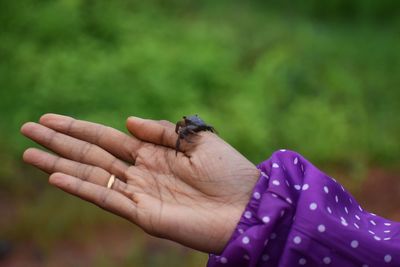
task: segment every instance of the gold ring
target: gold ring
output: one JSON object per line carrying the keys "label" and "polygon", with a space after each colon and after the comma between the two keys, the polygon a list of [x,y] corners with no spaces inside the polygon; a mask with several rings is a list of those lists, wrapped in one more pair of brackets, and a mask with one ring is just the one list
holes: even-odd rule
{"label": "gold ring", "polygon": [[107,188],[111,188],[115,180],[115,176],[116,175],[112,174],[109,179],[107,186]]}

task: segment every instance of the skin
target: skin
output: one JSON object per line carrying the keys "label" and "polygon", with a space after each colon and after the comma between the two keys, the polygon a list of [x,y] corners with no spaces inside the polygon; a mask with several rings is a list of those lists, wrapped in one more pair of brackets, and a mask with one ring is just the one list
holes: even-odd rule
{"label": "skin", "polygon": [[184,139],[188,142],[190,143],[191,142],[188,137],[190,135],[197,135],[197,132],[202,131],[210,131],[214,133],[216,132],[214,128],[213,127],[208,125],[196,115],[193,116],[183,116],[183,120],[177,122],[175,128],[175,132],[176,132],[178,136],[175,147],[176,153],[176,155],[179,150],[180,144],[180,139]]}
{"label": "skin", "polygon": [[[49,183],[67,192],[126,219],[135,224],[151,235],[172,240],[194,249],[210,253],[219,253],[223,250],[243,212],[259,174],[255,166],[231,146],[211,132],[200,132],[191,139],[194,143],[182,142],[179,153],[175,156],[175,144],[177,137],[174,124],[170,122],[150,120],[133,117],[128,117],[126,125],[131,135],[103,125],[55,114],[46,114],[40,118],[39,123],[29,122],[24,124],[21,129],[22,134],[48,149],[51,153],[35,148],[28,148],[23,155],[24,161],[50,174]],[[117,177],[112,187],[108,190],[107,183],[112,173]]]}

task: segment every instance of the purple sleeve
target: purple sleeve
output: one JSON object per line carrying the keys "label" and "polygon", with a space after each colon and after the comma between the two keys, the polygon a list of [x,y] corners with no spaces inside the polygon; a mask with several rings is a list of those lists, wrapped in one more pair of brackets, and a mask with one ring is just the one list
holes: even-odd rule
{"label": "purple sleeve", "polygon": [[400,224],[383,218],[362,209],[354,198],[336,181],[320,171],[300,155],[291,151],[281,150],[274,153],[271,158],[258,165],[261,175],[253,190],[251,198],[230,240],[220,255],[210,255],[207,267],[218,267],[222,266],[241,267],[261,266],[270,267],[322,266],[341,267],[373,267],[400,266]]}

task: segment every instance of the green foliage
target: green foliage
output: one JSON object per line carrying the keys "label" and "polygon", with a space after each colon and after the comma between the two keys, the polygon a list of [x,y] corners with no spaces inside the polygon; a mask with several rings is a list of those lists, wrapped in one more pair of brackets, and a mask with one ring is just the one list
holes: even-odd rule
{"label": "green foliage", "polygon": [[[314,22],[303,16],[287,19],[278,15],[280,4],[272,3],[273,11],[259,4],[250,5],[234,3],[230,6],[211,3],[201,4],[174,2],[169,6],[157,1],[146,3],[126,3],[122,1],[65,1],[7,3],[2,12],[5,16],[0,52],[2,56],[0,86],[2,103],[0,110],[3,118],[0,123],[3,136],[16,144],[13,150],[19,152],[27,145],[16,133],[21,123],[28,120],[36,120],[41,113],[57,112],[106,123],[122,129],[126,115],[134,115],[176,121],[183,114],[198,113],[217,127],[222,135],[254,161],[260,161],[274,149],[281,147],[293,148],[320,162],[366,160],[392,161],[400,147],[398,139],[399,125],[397,116],[399,95],[397,73],[400,69],[399,44],[395,26],[361,22],[349,24],[327,19]],[[322,7],[315,1],[299,9],[298,14],[309,14],[305,10],[315,10],[320,13]],[[340,17],[343,9],[331,7],[330,11]],[[336,1],[339,7],[345,1]]]}
{"label": "green foliage", "polygon": [[328,1],[308,0],[303,1],[277,0],[273,0],[271,1],[263,1],[263,2],[285,11],[291,14],[299,12],[303,15],[307,15],[312,18],[323,20],[327,19],[352,21],[357,20],[364,20],[378,22],[392,22],[398,17],[400,5],[399,1],[389,0],[383,0],[379,1],[369,0],[354,0],[350,1],[344,0],[332,0]]}

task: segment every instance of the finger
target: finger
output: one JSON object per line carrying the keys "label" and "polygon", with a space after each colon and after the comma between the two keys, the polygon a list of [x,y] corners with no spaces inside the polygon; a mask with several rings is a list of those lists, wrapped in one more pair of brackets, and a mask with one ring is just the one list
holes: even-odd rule
{"label": "finger", "polygon": [[32,165],[42,170],[47,173],[51,174],[57,172],[61,172],[73,176],[77,177],[83,180],[103,186],[106,186],[111,175],[110,173],[103,169],[95,166],[84,164],[74,161],[60,157],[38,149],[34,148],[29,148],[24,152],[23,156],[23,160],[27,163]]}
{"label": "finger", "polygon": [[175,149],[175,147],[178,136],[175,132],[175,125],[168,121],[157,121],[135,117],[129,117],[127,120],[127,129],[135,136],[141,140],[159,145],[162,145],[170,148]]}
{"label": "finger", "polygon": [[61,173],[55,173],[50,176],[49,183],[71,194],[79,197],[113,213],[134,222],[136,221],[137,214],[136,203],[131,199],[114,190],[84,181],[76,177]]}
{"label": "finger", "polygon": [[[35,148],[29,148],[24,152],[23,157],[24,161],[50,174],[59,172],[79,178],[82,180],[97,184],[101,186],[107,186],[111,176],[111,174],[101,168],[72,161],[49,153]],[[123,194],[129,198],[133,199],[133,192],[143,192],[137,186],[125,184],[126,181],[116,176],[111,188]]]}
{"label": "finger", "polygon": [[45,114],[39,120],[40,124],[65,134],[97,145],[108,151],[112,154],[130,163],[134,163],[135,153],[141,142],[137,139],[113,128],[99,124],[81,120],[77,120],[71,117],[55,114]]}
{"label": "finger", "polygon": [[143,193],[143,191],[139,189],[139,187],[128,184],[116,178],[110,187],[110,189],[114,190],[122,194],[128,198],[134,200],[135,198],[135,193]]}
{"label": "finger", "polygon": [[63,157],[79,162],[100,167],[111,173],[115,174],[119,177],[124,177],[125,173],[129,166],[124,162],[103,149],[90,143],[80,140],[74,138],[55,131],[39,124],[31,122],[28,122],[22,126],[21,131],[25,136],[53,151]]}

